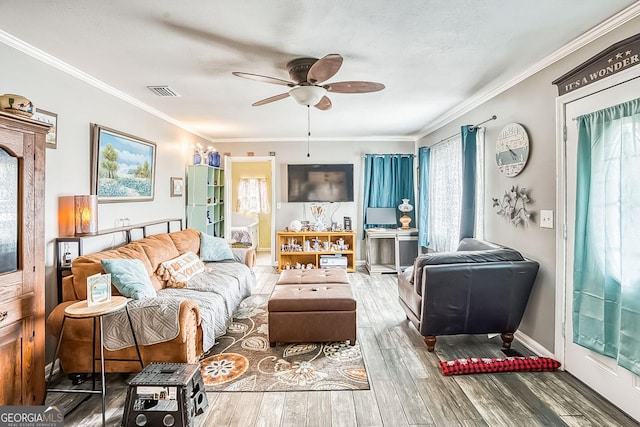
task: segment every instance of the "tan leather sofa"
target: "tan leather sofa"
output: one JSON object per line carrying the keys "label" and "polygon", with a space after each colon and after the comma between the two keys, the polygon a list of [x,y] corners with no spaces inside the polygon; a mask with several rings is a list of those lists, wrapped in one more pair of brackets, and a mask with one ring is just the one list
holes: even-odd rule
{"label": "tan leather sofa", "polygon": [[[162,289],[167,285],[156,272],[161,262],[172,259],[188,251],[198,254],[200,246],[200,236],[197,230],[188,229],[176,232],[153,235],[118,248],[81,256],[74,260],[71,267],[72,275],[63,278],[62,293],[63,302],[52,311],[47,320],[47,331],[58,339],[60,332],[65,308],[75,302],[86,299],[86,278],[94,274],[103,273],[101,260],[119,258],[138,259],[142,261],[156,290]],[[177,337],[172,340],[152,345],[140,346],[141,355],[145,366],[151,362],[172,363],[196,363],[203,350],[203,344],[200,312],[197,304],[191,300],[186,300],[181,303],[179,317],[180,331]],[[59,358],[63,371],[67,373],[84,373],[92,371],[91,363],[93,328],[92,319],[72,319],[68,318],[65,323],[65,329],[59,352]],[[128,359],[137,361],[107,361],[105,372],[136,372],[141,370],[134,346],[116,351],[105,350],[105,359]],[[245,264],[251,268],[255,263],[255,251],[233,249],[235,258],[242,256]],[[117,289],[112,286],[112,295],[119,295]],[[97,360],[96,370],[101,369]],[[97,347],[96,354],[100,354]]]}

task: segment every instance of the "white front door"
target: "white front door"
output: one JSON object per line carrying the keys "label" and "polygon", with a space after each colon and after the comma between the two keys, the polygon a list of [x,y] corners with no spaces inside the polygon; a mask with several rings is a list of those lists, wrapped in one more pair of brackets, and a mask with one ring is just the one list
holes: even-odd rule
{"label": "white front door", "polygon": [[574,233],[575,221],[577,134],[576,117],[640,97],[640,77],[635,79],[579,99],[566,104],[565,121],[567,128],[566,159],[566,211],[567,227],[565,275],[565,302],[564,368],[634,418],[640,421],[640,377],[617,365],[615,359],[603,356],[573,343],[572,311],[573,307],[573,289]]}

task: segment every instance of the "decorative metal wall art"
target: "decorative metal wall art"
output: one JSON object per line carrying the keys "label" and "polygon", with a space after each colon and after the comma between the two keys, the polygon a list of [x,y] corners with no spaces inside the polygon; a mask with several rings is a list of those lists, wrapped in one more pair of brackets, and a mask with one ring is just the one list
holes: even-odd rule
{"label": "decorative metal wall art", "polygon": [[534,213],[527,209],[527,205],[532,202],[529,196],[529,191],[525,188],[520,188],[515,184],[511,189],[505,192],[502,199],[492,198],[493,203],[493,207],[498,207],[499,209],[496,213],[508,221],[516,227],[519,225],[528,225],[530,220],[533,220]]}

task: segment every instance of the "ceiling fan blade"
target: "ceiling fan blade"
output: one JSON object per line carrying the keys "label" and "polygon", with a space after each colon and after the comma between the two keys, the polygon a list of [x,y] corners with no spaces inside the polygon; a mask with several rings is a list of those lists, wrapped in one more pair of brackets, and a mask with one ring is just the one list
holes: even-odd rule
{"label": "ceiling fan blade", "polygon": [[331,101],[327,96],[323,96],[320,101],[316,104],[315,103],[314,107],[319,109],[320,110],[327,110],[331,109],[332,105]]}
{"label": "ceiling fan blade", "polygon": [[246,78],[252,80],[268,83],[288,86],[293,87],[297,85],[292,82],[272,77],[259,75],[255,74],[240,72],[232,72],[233,75],[240,77]]}
{"label": "ceiling fan blade", "polygon": [[329,54],[320,59],[313,64],[309,70],[307,76],[307,81],[312,84],[320,83],[325,81],[332,77],[337,73],[341,66],[344,58],[338,54]]}
{"label": "ceiling fan blade", "polygon": [[283,99],[289,96],[289,92],[285,92],[287,93],[284,93],[267,98],[264,99],[256,102],[251,105],[253,106],[259,106]]}
{"label": "ceiling fan blade", "polygon": [[374,82],[360,81],[346,81],[342,82],[331,83],[324,86],[328,92],[341,93],[364,93],[380,91],[386,87],[383,84]]}

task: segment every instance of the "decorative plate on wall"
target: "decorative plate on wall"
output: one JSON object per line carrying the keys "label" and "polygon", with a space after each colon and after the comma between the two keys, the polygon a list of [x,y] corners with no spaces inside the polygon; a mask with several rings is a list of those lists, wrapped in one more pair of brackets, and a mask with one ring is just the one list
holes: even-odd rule
{"label": "decorative plate on wall", "polygon": [[523,126],[517,123],[510,123],[501,130],[496,143],[496,161],[500,172],[509,177],[515,177],[522,171],[526,164],[529,154],[529,140],[528,135]]}

